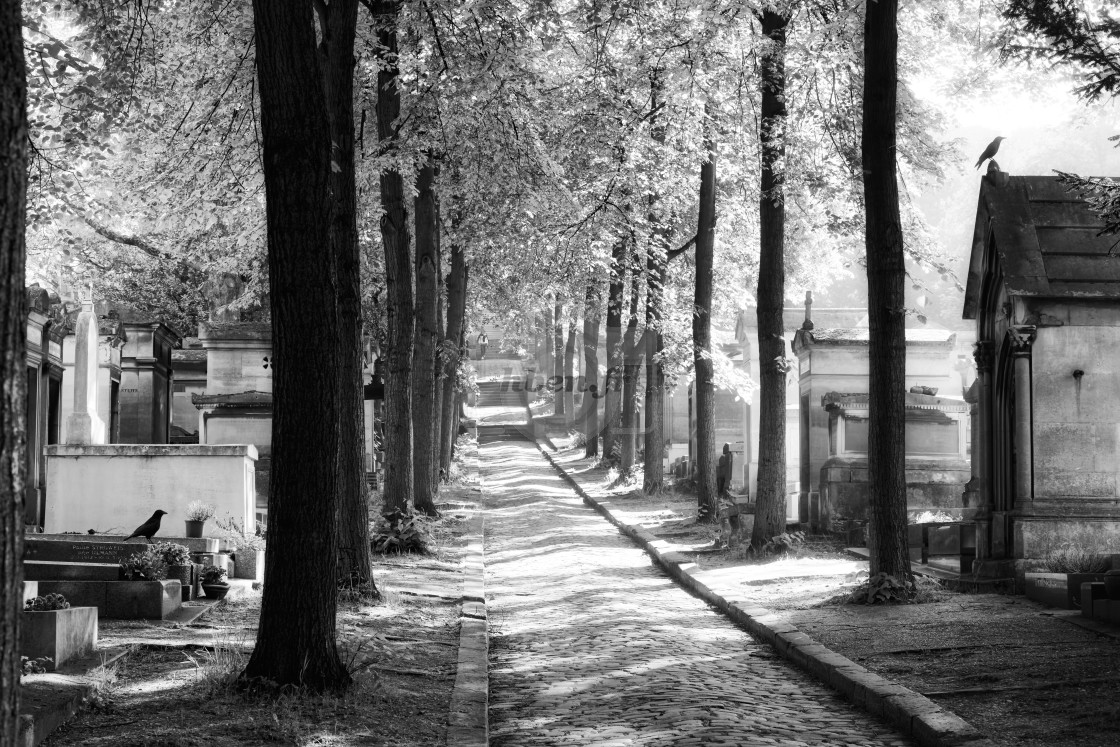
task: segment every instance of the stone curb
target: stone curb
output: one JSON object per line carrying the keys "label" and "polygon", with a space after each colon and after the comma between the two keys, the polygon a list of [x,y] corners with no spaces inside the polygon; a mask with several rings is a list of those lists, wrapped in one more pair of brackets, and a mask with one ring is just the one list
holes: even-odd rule
{"label": "stone curb", "polygon": [[467,551],[463,560],[464,584],[460,622],[460,639],[456,677],[450,701],[446,741],[447,747],[488,747],[488,622],[485,598],[483,540],[484,536],[484,516],[481,508],[471,520],[467,538]]}
{"label": "stone curb", "polygon": [[994,747],[994,743],[972,725],[923,696],[876,674],[827,648],[765,608],[754,606],[745,598],[726,597],[715,591],[697,577],[694,563],[681,553],[666,550],[668,543],[645,530],[625,524],[611,513],[611,501],[593,499],[577,480],[564,469],[538,441],[537,448],[584,501],[640,546],[678,583],[724,614],[759,640],[768,643],[786,659],[842,694],[859,707],[885,720],[924,747]]}

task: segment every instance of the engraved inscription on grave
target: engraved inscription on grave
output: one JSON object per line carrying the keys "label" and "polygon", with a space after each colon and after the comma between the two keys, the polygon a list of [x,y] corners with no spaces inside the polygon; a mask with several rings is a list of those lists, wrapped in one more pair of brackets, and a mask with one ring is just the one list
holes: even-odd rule
{"label": "engraved inscription on grave", "polygon": [[25,543],[24,560],[84,563],[99,563],[114,564],[125,558],[142,551],[147,543],[91,542],[74,542],[50,540],[39,540],[27,539]]}

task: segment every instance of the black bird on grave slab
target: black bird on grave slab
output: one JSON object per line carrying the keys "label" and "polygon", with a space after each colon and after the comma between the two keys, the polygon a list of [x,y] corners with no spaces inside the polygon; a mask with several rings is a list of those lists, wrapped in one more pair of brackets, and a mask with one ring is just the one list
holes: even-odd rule
{"label": "black bird on grave slab", "polygon": [[144,537],[151,545],[151,537],[157,533],[160,528],[161,517],[168,513],[162,510],[156,510],[153,514],[146,522],[137,527],[131,535],[124,540],[126,541],[135,537]]}
{"label": "black bird on grave slab", "polygon": [[997,154],[1002,140],[1007,139],[1002,136],[997,136],[985,149],[976,163],[976,167],[977,171],[985,160],[992,158]]}

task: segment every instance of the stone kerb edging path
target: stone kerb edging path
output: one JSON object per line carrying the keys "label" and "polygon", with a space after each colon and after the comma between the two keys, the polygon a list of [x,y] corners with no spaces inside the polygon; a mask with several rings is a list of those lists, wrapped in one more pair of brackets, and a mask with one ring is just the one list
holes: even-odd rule
{"label": "stone kerb edging path", "polygon": [[446,742],[448,747],[488,747],[488,622],[485,599],[483,542],[484,534],[484,515],[481,508],[471,520],[467,540],[467,550],[462,562],[464,581],[460,626],[460,639],[457,672],[450,701]]}
{"label": "stone kerb edging path", "polygon": [[922,695],[882,677],[824,646],[768,610],[751,604],[738,589],[705,583],[698,576],[695,565],[683,553],[666,550],[669,544],[643,529],[624,523],[612,513],[610,501],[595,499],[577,477],[569,474],[539,441],[537,446],[548,461],[583,500],[639,545],[677,582],[723,613],[759,640],[767,643],[788,660],[842,694],[858,706],[886,720],[925,747],[992,747],[993,743],[972,725]]}

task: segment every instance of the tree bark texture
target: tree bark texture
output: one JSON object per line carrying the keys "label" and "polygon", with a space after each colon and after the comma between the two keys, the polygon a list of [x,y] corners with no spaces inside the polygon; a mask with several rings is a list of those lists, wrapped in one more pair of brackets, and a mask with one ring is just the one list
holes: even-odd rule
{"label": "tree bark texture", "polygon": [[[385,257],[386,284],[388,292],[387,316],[388,348],[386,352],[384,437],[385,441],[384,511],[408,511],[413,499],[413,438],[410,379],[413,367],[414,310],[412,266],[410,251],[410,235],[403,177],[397,170],[383,170],[380,174],[380,191],[383,213],[380,226]],[[392,12],[378,17],[379,56],[378,91],[376,110],[379,147],[383,154],[395,150],[398,138],[394,125],[400,114],[397,57],[398,50],[396,5],[392,5]]]}
{"label": "tree bark texture", "polygon": [[437,497],[439,490],[442,436],[443,392],[443,384],[444,364],[447,353],[442,343],[445,338],[445,295],[441,236],[442,232],[442,223],[438,196],[434,202],[436,217],[435,223],[436,243],[436,329],[433,385],[435,389],[432,436],[432,478]]}
{"label": "tree bark texture", "polygon": [[415,220],[416,319],[412,385],[412,417],[414,433],[414,500],[416,510],[432,515],[436,515],[435,501],[438,491],[438,483],[433,480],[433,463],[437,458],[434,452],[435,440],[436,390],[438,316],[437,299],[439,274],[434,186],[435,166],[429,160],[420,169],[416,183]]}
{"label": "tree bark texture", "polygon": [[[463,350],[460,344],[462,336],[465,313],[468,270],[462,245],[451,244],[451,269],[447,283],[447,320],[445,328],[445,349]],[[443,390],[441,423],[442,429],[440,464],[442,472],[445,476],[450,474],[451,461],[454,443],[457,434],[455,413],[458,396],[456,385],[461,356],[453,355],[444,360],[444,377],[442,381]]]}
{"label": "tree bark texture", "polygon": [[612,247],[611,275],[608,290],[606,322],[606,338],[607,366],[605,388],[603,443],[603,456],[612,464],[619,459],[621,447],[619,430],[621,425],[622,395],[622,325],[625,282],[626,239],[619,239]]}
{"label": "tree bark texture", "polygon": [[760,60],[761,106],[760,137],[761,150],[760,217],[760,263],[757,296],[757,312],[760,373],[758,452],[759,458],[755,517],[751,541],[756,549],[785,531],[786,453],[786,374],[787,370],[783,315],[785,285],[784,262],[784,174],[786,109],[785,102],[785,51],[788,16],[766,9],[761,17],[762,33],[770,42]]}
{"label": "tree bark texture", "polygon": [[327,98],[333,148],[332,189],[335,201],[331,232],[331,246],[337,290],[337,322],[341,338],[340,355],[340,384],[338,472],[338,508],[339,578],[345,584],[360,586],[372,585],[368,493],[365,479],[364,402],[362,380],[362,356],[361,261],[356,222],[357,208],[355,175],[353,81],[355,61],[354,48],[359,0],[338,0],[327,7],[327,33],[323,34],[320,46],[323,51],[325,93]]}
{"label": "tree bark texture", "polygon": [[266,551],[265,585],[256,645],[241,679],[304,687],[316,691],[339,688],[351,680],[336,650],[337,554],[336,518],[338,477],[341,336],[335,323],[337,296],[332,262],[321,254],[330,247],[333,207],[331,172],[331,139],[311,3],[254,1],[258,81],[260,93],[273,350],[277,363],[274,373],[273,455],[269,497],[269,540]]}
{"label": "tree bark texture", "polygon": [[869,322],[869,531],[870,573],[886,573],[906,582],[912,579],[907,543],[905,455],[905,326],[904,305],[905,271],[896,171],[897,75],[897,0],[883,0],[868,4],[865,22],[865,62],[862,152],[866,214],[866,245]]}
{"label": "tree bark texture", "polygon": [[[663,488],[665,443],[664,424],[664,371],[661,355],[664,348],[664,338],[662,333],[663,293],[667,270],[668,239],[672,229],[661,214],[659,182],[654,179],[654,187],[649,198],[649,219],[651,227],[651,240],[647,254],[646,277],[647,281],[645,327],[646,369],[643,492],[648,495],[656,494]],[[662,83],[660,70],[651,72],[651,105],[650,126],[652,139],[663,147],[666,137],[664,120],[657,114],[661,105]]]}
{"label": "tree bark texture", "polygon": [[574,303],[568,321],[568,331],[564,354],[564,381],[563,394],[565,402],[565,411],[572,420],[576,415],[574,404],[574,386],[576,375],[576,355],[577,347],[576,340],[579,330],[579,320]]}
{"label": "tree bark texture", "polygon": [[638,261],[637,250],[635,247],[630,259],[629,317],[623,343],[623,378],[620,470],[625,474],[636,464],[636,458],[639,415],[637,406],[638,400],[638,386],[641,373],[641,354],[637,338],[641,278]]}
{"label": "tree bark texture", "polygon": [[563,305],[558,298],[554,305],[553,322],[553,377],[554,415],[565,415],[564,378],[564,348],[565,344],[564,339]]}
{"label": "tree bark texture", "polygon": [[583,330],[584,390],[582,408],[582,430],[584,437],[586,458],[599,455],[599,422],[598,411],[602,393],[598,384],[598,348],[602,307],[600,286],[595,279],[589,279],[586,289]]}
{"label": "tree bark texture", "polygon": [[0,486],[0,640],[5,641],[0,651],[0,744],[18,744],[20,688],[19,628],[22,605],[24,508],[26,477],[26,377],[25,340],[27,321],[25,282],[25,225],[28,164],[26,106],[26,73],[22,34],[21,4],[9,1],[0,5],[0,382]]}
{"label": "tree bark texture", "polygon": [[696,483],[699,520],[711,520],[717,510],[716,479],[716,450],[714,426],[714,372],[711,354],[711,309],[713,289],[714,249],[716,222],[716,151],[709,135],[706,139],[707,160],[701,165],[700,176],[698,225],[695,255],[696,273],[694,297],[693,332],[695,375],[694,392],[696,431]]}

